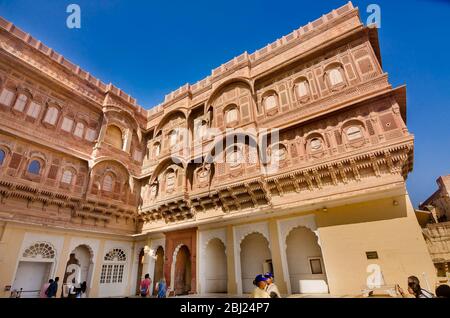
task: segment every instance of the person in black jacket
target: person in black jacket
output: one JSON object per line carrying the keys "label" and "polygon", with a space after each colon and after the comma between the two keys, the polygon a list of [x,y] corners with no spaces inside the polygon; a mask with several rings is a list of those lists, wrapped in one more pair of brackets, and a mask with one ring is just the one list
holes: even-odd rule
{"label": "person in black jacket", "polygon": [[58,288],[58,285],[59,277],[56,277],[54,281],[49,286],[46,292],[47,297],[50,298],[56,297],[57,292]]}
{"label": "person in black jacket", "polygon": [[438,286],[435,291],[437,297],[440,298],[450,298],[450,286],[448,285],[445,284]]}

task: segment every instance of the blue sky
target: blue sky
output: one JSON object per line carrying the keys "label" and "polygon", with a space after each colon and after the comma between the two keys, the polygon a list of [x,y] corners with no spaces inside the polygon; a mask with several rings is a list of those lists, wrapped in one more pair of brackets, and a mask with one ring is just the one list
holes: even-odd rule
{"label": "blue sky", "polygon": [[[245,51],[252,52],[299,27],[346,3],[346,1],[272,0],[159,1],[79,0],[66,1],[58,0],[0,0],[0,15],[9,20],[106,83],[111,82],[136,98],[141,105],[148,108],[161,102],[166,94],[187,82],[194,83],[208,75],[212,69]],[[407,83],[408,101],[408,128],[416,136],[414,170],[407,180],[408,190],[415,205],[424,200],[436,190],[435,180],[438,176],[450,173],[450,69],[448,62],[450,47],[450,1],[380,1],[352,1],[359,9],[364,22],[368,16],[366,9],[370,3],[377,3],[381,8],[380,43],[384,70],[389,73],[391,83],[395,86]],[[81,29],[70,29],[66,27],[66,8],[71,2],[81,6]]]}

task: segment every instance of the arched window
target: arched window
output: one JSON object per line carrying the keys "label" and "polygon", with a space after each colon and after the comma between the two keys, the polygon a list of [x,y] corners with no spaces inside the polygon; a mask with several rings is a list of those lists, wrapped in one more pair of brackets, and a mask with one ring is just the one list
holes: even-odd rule
{"label": "arched window", "polygon": [[44,120],[44,122],[51,124],[49,125],[53,125],[56,123],[58,116],[59,112],[57,108],[55,107],[49,107],[46,113]]}
{"label": "arched window", "polygon": [[229,124],[238,121],[238,112],[237,107],[233,107],[231,108],[230,108],[226,111],[225,116],[226,123]]}
{"label": "arched window", "polygon": [[194,121],[194,140],[197,141],[201,141],[205,135],[206,131],[206,122],[200,118],[199,118]]}
{"label": "arched window", "polygon": [[142,155],[143,155],[142,151],[141,151],[137,149],[135,149],[133,153],[133,159],[136,161],[141,161],[142,159]]}
{"label": "arched window", "polygon": [[235,167],[243,163],[243,158],[241,150],[236,147],[235,146],[232,150],[230,149],[227,153],[226,161],[230,166],[231,167]]}
{"label": "arched window", "polygon": [[332,86],[338,85],[344,82],[341,71],[337,68],[333,68],[328,72],[329,80]]}
{"label": "arched window", "polygon": [[285,146],[280,144],[277,144],[273,146],[271,150],[272,150],[272,160],[275,162],[277,162],[285,160],[287,156],[287,152]]}
{"label": "arched window", "polygon": [[109,125],[107,129],[105,138],[105,142],[113,146],[118,149],[122,150],[123,148],[123,141],[122,132],[120,128],[114,125]]}
{"label": "arched window", "polygon": [[310,146],[313,151],[316,151],[321,149],[322,147],[322,140],[319,138],[313,138],[310,142]]}
{"label": "arched window", "polygon": [[1,149],[0,150],[0,166],[3,165],[4,160],[6,155],[4,151]]}
{"label": "arched window", "polygon": [[178,133],[176,129],[172,130],[169,134],[169,143],[170,147],[172,147],[176,145],[178,137]]}
{"label": "arched window", "polygon": [[41,170],[41,163],[37,160],[33,160],[29,165],[27,170],[29,173],[39,175]]}
{"label": "arched window", "polygon": [[310,95],[309,87],[309,83],[305,80],[302,80],[296,84],[295,88],[297,96],[299,99],[306,97]]}
{"label": "arched window", "polygon": [[80,122],[79,121],[76,125],[74,133],[74,135],[80,138],[82,138],[84,133],[84,124]]}
{"label": "arched window", "polygon": [[264,101],[264,105],[267,111],[271,110],[277,107],[278,106],[277,97],[275,94],[273,94],[266,97],[265,97]]}
{"label": "arched window", "polygon": [[54,259],[56,254],[55,249],[50,243],[42,242],[36,242],[36,243],[30,246],[23,252],[22,257],[27,258],[35,258],[40,257],[43,259]]}
{"label": "arched window", "polygon": [[158,142],[159,143],[155,143],[154,146],[154,157],[156,158],[160,155],[161,147],[160,143]]}
{"label": "arched window", "polygon": [[166,174],[166,191],[169,192],[173,191],[175,187],[175,183],[176,175],[173,169],[170,169]]}
{"label": "arched window", "polygon": [[121,284],[123,281],[124,268],[126,263],[126,255],[123,250],[118,248],[114,248],[107,253],[104,258],[104,263],[102,267],[100,278],[100,284]]}
{"label": "arched window", "polygon": [[72,182],[73,177],[73,173],[69,170],[64,170],[63,174],[61,178],[61,182],[67,184],[71,184]]}
{"label": "arched window", "polygon": [[61,125],[61,129],[67,132],[71,132],[73,127],[73,123],[74,123],[73,119],[72,119],[68,117],[64,117]]}
{"label": "arched window", "polygon": [[28,98],[25,94],[19,94],[14,105],[13,109],[18,111],[21,112],[23,111],[26,105]]}
{"label": "arched window", "polygon": [[38,104],[34,102],[31,102],[27,112],[27,115],[33,118],[37,118],[39,115],[41,109],[41,105]]}
{"label": "arched window", "polygon": [[106,175],[103,180],[102,189],[104,191],[111,192],[113,188],[113,180],[112,176],[108,175]]}
{"label": "arched window", "polygon": [[346,133],[349,141],[355,140],[363,137],[362,131],[360,127],[358,126],[352,126],[347,129]]}
{"label": "arched window", "polygon": [[89,128],[88,127],[86,134],[85,139],[92,142],[93,141],[96,139],[97,134],[95,129]]}
{"label": "arched window", "polygon": [[14,95],[13,91],[12,91],[8,89],[3,89],[0,95],[0,103],[9,107],[11,105]]}

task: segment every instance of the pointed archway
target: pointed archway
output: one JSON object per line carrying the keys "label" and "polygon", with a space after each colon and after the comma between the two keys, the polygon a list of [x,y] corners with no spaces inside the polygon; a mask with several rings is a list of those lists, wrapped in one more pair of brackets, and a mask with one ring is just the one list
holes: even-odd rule
{"label": "pointed archway", "polygon": [[292,229],[286,238],[286,253],[288,268],[291,289],[292,293],[328,293],[327,279],[321,251],[316,234],[307,227],[300,226]]}
{"label": "pointed archway", "polygon": [[144,258],[145,256],[144,248],[142,248],[138,256],[138,264],[136,282],[136,289],[135,294],[138,295],[140,294],[140,284],[143,277]]}
{"label": "pointed archway", "polygon": [[175,295],[183,295],[188,294],[191,290],[191,254],[187,246],[182,245],[179,249],[176,255],[175,265],[174,280],[174,291]]}
{"label": "pointed archway", "polygon": [[159,246],[156,251],[155,256],[155,261],[153,277],[153,286],[156,286],[156,282],[157,284],[163,277],[164,279],[164,250],[162,246]]}
{"label": "pointed archway", "polygon": [[241,250],[240,255],[241,263],[242,293],[249,293],[254,289],[253,282],[256,275],[263,273],[266,271],[271,271],[271,253],[269,247],[269,243],[262,233],[251,233],[244,238],[241,243]]}
{"label": "pointed archway", "polygon": [[205,266],[205,288],[204,286],[205,293],[227,293],[227,261],[224,243],[218,238],[214,238],[208,242],[205,252],[205,260],[204,258]]}

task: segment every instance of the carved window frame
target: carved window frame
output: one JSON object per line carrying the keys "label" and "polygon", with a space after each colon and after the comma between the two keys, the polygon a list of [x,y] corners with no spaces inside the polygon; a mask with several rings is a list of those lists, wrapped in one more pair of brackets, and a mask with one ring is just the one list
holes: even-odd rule
{"label": "carved window frame", "polygon": [[[261,100],[262,107],[267,116],[272,116],[278,113],[280,108],[280,102],[278,93],[273,89],[270,89],[262,95]],[[268,109],[266,105],[267,99],[272,96],[275,100],[276,105],[272,108]]]}
{"label": "carved window frame", "polygon": [[3,95],[4,92],[7,91],[13,95],[10,97],[10,101],[9,105],[0,102],[0,106],[1,105],[8,108],[12,108],[15,104],[15,102],[17,98],[17,90],[14,88],[10,86],[3,86],[0,92],[0,96]]}
{"label": "carved window frame", "polygon": [[[324,79],[329,89],[333,92],[341,90],[347,86],[347,79],[343,65],[339,62],[334,62],[325,67],[324,74]],[[336,70],[340,73],[342,80],[342,82],[336,84],[332,84],[330,77],[330,73],[332,70]]]}
{"label": "carved window frame", "polygon": [[[19,116],[26,114],[26,112],[30,104],[33,100],[33,95],[28,89],[24,89],[18,88],[14,102],[10,109],[15,114]],[[26,97],[26,101],[21,110],[16,109],[16,105],[21,95],[25,96]]]}
{"label": "carved window frame", "polygon": [[[47,102],[47,106],[44,113],[42,121],[42,123],[45,127],[50,128],[56,128],[58,125],[61,118],[62,111],[62,107],[60,106],[56,103],[51,102]],[[57,111],[56,112],[56,117],[53,123],[52,123],[47,120],[47,116],[49,116],[49,112],[53,110]]]}
{"label": "carved window frame", "polygon": [[[306,76],[300,76],[294,80],[293,87],[293,93],[297,100],[299,102],[303,104],[308,102],[311,98],[311,86],[310,82]],[[298,85],[299,87],[300,83],[306,83],[307,94],[303,95],[304,96],[299,96],[298,89]]]}
{"label": "carved window frame", "polygon": [[[224,108],[223,115],[226,128],[231,127],[229,128],[234,127],[238,125],[240,121],[240,112],[239,107],[237,104],[233,103],[229,104]],[[228,113],[232,110],[236,110],[236,119],[231,121],[228,121]]]}

